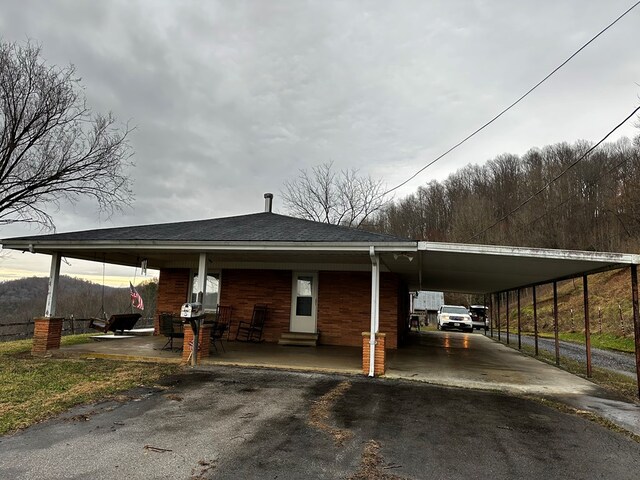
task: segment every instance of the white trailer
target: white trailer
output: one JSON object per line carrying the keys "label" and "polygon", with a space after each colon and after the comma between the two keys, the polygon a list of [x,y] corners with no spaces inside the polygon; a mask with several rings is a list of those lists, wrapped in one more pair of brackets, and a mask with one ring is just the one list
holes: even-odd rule
{"label": "white trailer", "polygon": [[414,293],[412,308],[412,313],[425,313],[429,311],[437,311],[444,302],[444,293],[435,291],[419,291]]}
{"label": "white trailer", "polygon": [[432,323],[431,320],[435,321],[438,309],[444,304],[444,293],[435,291],[418,291],[411,294],[411,313],[412,317],[417,316],[420,324],[425,325]]}

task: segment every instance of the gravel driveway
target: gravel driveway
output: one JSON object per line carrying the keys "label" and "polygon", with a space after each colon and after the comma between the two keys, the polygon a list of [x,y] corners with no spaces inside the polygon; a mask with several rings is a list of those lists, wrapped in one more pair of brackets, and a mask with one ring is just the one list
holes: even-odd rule
{"label": "gravel driveway", "polygon": [[[608,369],[635,379],[636,373],[635,357],[633,354],[600,349],[592,347],[592,366]],[[572,343],[560,341],[560,355],[586,364],[586,354],[584,346]],[[539,348],[555,354],[555,344],[553,339],[543,338],[539,337]],[[534,347],[534,337],[522,335],[522,344]],[[517,345],[517,334],[510,336],[510,345]],[[502,342],[506,342],[504,333],[502,336]],[[494,339],[498,338],[494,331]]]}

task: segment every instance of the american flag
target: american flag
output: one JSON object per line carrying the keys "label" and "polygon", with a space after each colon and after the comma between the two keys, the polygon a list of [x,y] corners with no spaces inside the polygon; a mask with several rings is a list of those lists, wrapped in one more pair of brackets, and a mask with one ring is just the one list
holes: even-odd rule
{"label": "american flag", "polygon": [[134,287],[130,281],[130,293],[132,304],[133,307],[138,309],[140,310],[144,310],[144,304],[142,298],[139,294]]}

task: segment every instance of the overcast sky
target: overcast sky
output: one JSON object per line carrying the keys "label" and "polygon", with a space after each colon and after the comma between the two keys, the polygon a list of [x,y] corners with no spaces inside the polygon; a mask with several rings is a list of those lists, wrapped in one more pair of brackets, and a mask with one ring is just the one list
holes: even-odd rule
{"label": "overcast sky", "polygon": [[[635,0],[407,1],[111,1],[0,0],[0,34],[4,41],[38,41],[48,62],[59,65],[74,64],[84,86],[89,104],[95,112],[112,111],[116,117],[137,127],[131,138],[136,166],[131,171],[136,199],[133,208],[106,221],[99,219],[90,200],[52,212],[58,231],[219,217],[262,211],[264,192],[274,192],[274,211],[286,214],[279,194],[283,181],[296,175],[297,170],[332,160],[337,168],[357,168],[393,187],[471,132],[527,90],[628,7]],[[598,140],[638,104],[640,91],[640,10],[639,6],[498,122],[396,192],[396,198],[412,193],[421,184],[443,177],[469,163],[481,163],[504,152],[522,154],[530,148],[562,141]],[[0,280],[49,272],[48,256],[11,253],[0,258]],[[102,267],[71,260],[72,266],[63,265],[63,273],[102,275]],[[0,228],[0,238],[41,233],[22,224]],[[131,270],[109,267],[107,275],[131,277]],[[631,123],[613,137],[640,133]]]}

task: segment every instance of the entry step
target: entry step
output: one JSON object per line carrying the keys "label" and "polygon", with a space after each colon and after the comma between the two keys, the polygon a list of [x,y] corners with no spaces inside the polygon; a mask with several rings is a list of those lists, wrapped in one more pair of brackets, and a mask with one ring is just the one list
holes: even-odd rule
{"label": "entry step", "polygon": [[320,334],[314,333],[287,332],[282,334],[278,342],[279,345],[300,346],[317,346],[317,342]]}

